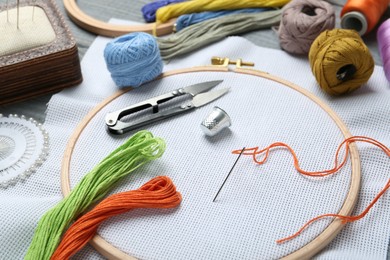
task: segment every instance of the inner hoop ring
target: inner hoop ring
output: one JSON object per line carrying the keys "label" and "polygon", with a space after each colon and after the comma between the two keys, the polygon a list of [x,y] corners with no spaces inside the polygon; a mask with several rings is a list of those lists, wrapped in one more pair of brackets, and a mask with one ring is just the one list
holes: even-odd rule
{"label": "inner hoop ring", "polygon": [[[310,99],[325,111],[333,120],[345,138],[351,137],[352,135],[346,125],[336,113],[323,101],[310,92],[297,85],[278,77],[258,70],[250,69],[238,68],[231,70],[227,67],[219,66],[201,66],[191,68],[175,70],[163,73],[156,80],[166,77],[187,73],[200,72],[232,72],[240,74],[245,74],[263,78],[279,83],[296,91]],[[71,191],[70,182],[70,164],[74,148],[80,136],[84,129],[96,114],[108,104],[125,93],[131,90],[131,87],[117,92],[103,101],[90,111],[77,127],[68,142],[62,162],[61,175],[61,182],[62,192],[65,198]],[[287,260],[294,259],[308,259],[315,255],[332,241],[344,226],[340,219],[334,219],[318,236],[308,243],[294,252],[282,258]],[[347,195],[341,208],[337,214],[342,215],[350,215],[355,207],[359,194],[361,178],[361,166],[359,153],[356,144],[349,144],[349,150],[351,165],[351,180],[349,189]],[[109,243],[97,234],[90,242],[95,249],[104,256],[110,259],[118,259],[135,260],[135,258],[118,249]]]}

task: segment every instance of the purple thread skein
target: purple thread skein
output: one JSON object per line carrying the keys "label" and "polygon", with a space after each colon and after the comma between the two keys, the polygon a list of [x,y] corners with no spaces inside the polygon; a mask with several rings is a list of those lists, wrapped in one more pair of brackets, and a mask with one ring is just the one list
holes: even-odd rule
{"label": "purple thread skein", "polygon": [[379,26],[377,33],[377,39],[379,51],[382,60],[384,73],[388,81],[390,81],[390,19],[388,19]]}
{"label": "purple thread skein", "polygon": [[294,54],[306,54],[309,52],[311,45],[320,33],[328,29],[333,29],[335,26],[335,11],[332,5],[325,1],[313,0],[293,0],[282,8],[282,19],[278,31],[281,48],[287,52]]}

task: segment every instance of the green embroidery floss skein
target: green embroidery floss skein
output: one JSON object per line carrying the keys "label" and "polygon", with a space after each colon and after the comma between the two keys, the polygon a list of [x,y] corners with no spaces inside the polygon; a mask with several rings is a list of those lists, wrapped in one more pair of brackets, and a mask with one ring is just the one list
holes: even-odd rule
{"label": "green embroidery floss skein", "polygon": [[116,183],[131,172],[150,161],[161,157],[165,150],[165,142],[160,138],[153,137],[151,133],[147,131],[140,131],[132,136],[122,145],[115,150],[108,156],[104,159],[87,174],[83,178],[71,192],[71,193],[43,216],[40,220],[37,227],[32,241],[25,257],[26,260],[49,260],[59,243],[62,235],[65,230],[71,223],[75,219],[91,205],[102,199]]}

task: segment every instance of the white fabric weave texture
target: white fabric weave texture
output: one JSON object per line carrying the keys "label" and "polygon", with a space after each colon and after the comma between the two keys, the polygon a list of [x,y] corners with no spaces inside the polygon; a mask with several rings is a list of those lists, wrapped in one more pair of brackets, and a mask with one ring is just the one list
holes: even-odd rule
{"label": "white fabric weave texture", "polygon": [[[223,83],[215,88],[230,87],[230,92],[222,98],[196,110],[146,127],[154,134],[166,140],[168,148],[163,156],[127,177],[112,193],[134,189],[158,174],[170,176],[184,197],[180,208],[169,210],[135,210],[112,219],[103,224],[99,231],[102,236],[117,247],[140,259],[276,259],[294,251],[318,235],[330,221],[324,220],[314,224],[297,239],[282,245],[276,245],[275,240],[292,234],[308,220],[320,214],[338,212],[347,191],[350,178],[349,165],[332,177],[316,179],[303,177],[295,171],[291,155],[283,149],[274,150],[266,165],[256,166],[250,157],[242,157],[215,203],[211,201],[238,155],[231,155],[231,150],[255,146],[265,146],[278,141],[287,143],[295,149],[305,170],[318,170],[332,167],[336,147],[343,139],[340,131],[327,114],[308,98],[280,84],[257,77],[226,73],[209,72],[177,75],[153,82],[119,97],[94,117],[83,132],[75,148],[71,166],[71,182],[73,186],[95,165],[129,136],[108,136],[103,119],[106,113],[186,85],[208,80],[223,79]],[[21,259],[27,249],[37,222],[42,214],[60,200],[60,169],[62,157],[69,137],[88,111],[117,90],[105,66],[102,52],[109,39],[100,36],[89,49],[82,63],[84,81],[79,87],[66,90],[54,96],[48,106],[45,128],[51,136],[51,152],[47,162],[24,183],[0,192],[0,208],[3,231],[0,240],[0,259]],[[321,92],[311,73],[307,59],[294,57],[280,51],[257,47],[240,37],[232,37],[187,56],[172,61],[165,66],[165,71],[209,64],[213,55],[256,62],[255,68],[281,77],[309,90],[324,100],[339,114],[353,134],[371,136],[389,146],[390,89],[380,66],[375,68],[374,74],[366,86],[348,96],[332,98]],[[348,224],[330,245],[318,255],[317,259],[385,259],[388,247],[390,214],[389,195],[385,194],[366,218],[355,223]],[[361,192],[355,214],[360,213],[384,185],[388,178],[389,160],[379,149],[364,145],[358,145],[361,156],[363,178]],[[212,138],[205,137],[198,125],[215,104],[225,110],[233,120],[230,129]],[[98,259],[102,257],[87,246],[74,259]]]}

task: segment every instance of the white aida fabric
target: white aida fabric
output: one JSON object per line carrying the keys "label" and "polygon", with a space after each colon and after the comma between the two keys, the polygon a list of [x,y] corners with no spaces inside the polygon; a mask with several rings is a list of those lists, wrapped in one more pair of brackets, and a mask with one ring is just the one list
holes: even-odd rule
{"label": "white aida fabric", "polygon": [[[224,79],[215,89],[230,87],[230,92],[216,101],[190,112],[146,127],[152,133],[166,140],[167,150],[161,158],[148,164],[125,178],[111,193],[137,188],[155,176],[164,175],[170,176],[183,197],[179,208],[167,210],[135,210],[109,220],[98,231],[106,240],[127,253],[141,259],[277,259],[297,250],[317,236],[330,223],[330,219],[321,220],[312,225],[297,238],[279,246],[274,240],[293,234],[309,219],[325,213],[337,213],[344,201],[351,177],[350,163],[337,174],[326,178],[306,178],[295,171],[291,155],[284,149],[273,150],[266,164],[257,166],[249,156],[242,156],[216,201],[211,202],[237,157],[231,150],[257,146],[264,147],[274,142],[285,142],[294,148],[300,160],[301,167],[307,170],[320,170],[332,167],[337,146],[343,139],[341,132],[329,116],[312,101],[298,92],[278,83],[257,77],[229,72],[198,72],[167,77],[153,82],[120,96],[100,111],[90,122],[82,133],[74,149],[70,173],[72,187],[101,160],[131,135],[111,136],[105,129],[104,117],[106,113],[186,85],[211,80]],[[25,182],[0,192],[2,234],[0,238],[1,259],[21,259],[28,247],[40,216],[61,199],[60,184],[60,170],[62,158],[69,138],[85,115],[100,102],[118,90],[104,64],[103,49],[110,39],[99,37],[89,49],[82,62],[84,81],[79,87],[66,90],[54,96],[48,106],[45,126],[51,137],[51,151],[47,162]],[[376,67],[370,81],[359,90],[345,97],[332,98],[321,92],[311,73],[307,59],[294,57],[280,51],[257,47],[240,37],[231,37],[190,55],[171,61],[165,65],[164,71],[209,64],[212,55],[255,62],[255,68],[288,80],[312,92],[321,98],[337,112],[354,135],[365,135],[379,140],[389,146],[390,89],[381,67]],[[389,194],[385,194],[365,218],[355,223],[348,224],[330,245],[317,255],[317,259],[386,259],[390,230],[390,211]],[[359,214],[383,187],[388,178],[389,160],[379,149],[363,144],[358,144],[362,165],[362,188],[354,214]],[[232,126],[214,137],[206,137],[200,129],[200,123],[215,105],[227,111],[232,120]],[[102,259],[102,257],[88,246],[76,255],[74,259]]]}
{"label": "white aida fabric", "polygon": [[32,49],[49,43],[55,40],[56,36],[54,30],[43,9],[39,7],[27,6],[19,8],[19,28],[17,28],[17,10],[16,8],[1,12],[0,15],[0,31],[2,32],[0,37],[1,41],[0,56],[2,56]]}

